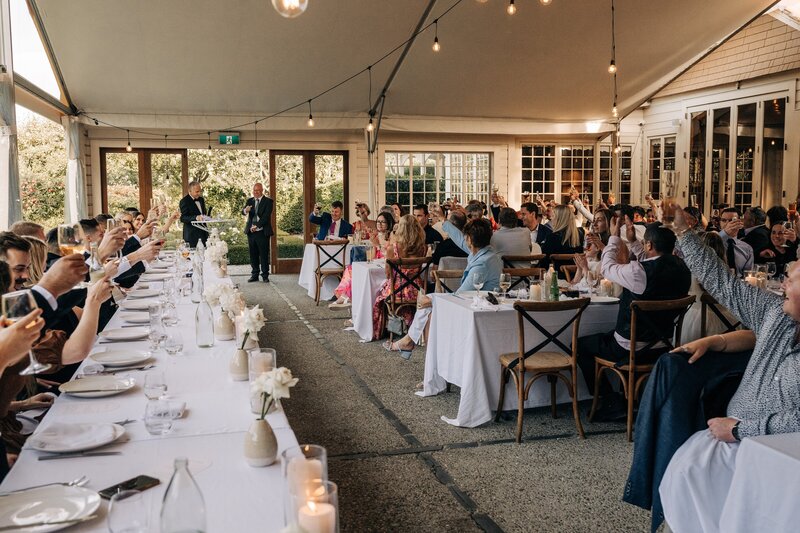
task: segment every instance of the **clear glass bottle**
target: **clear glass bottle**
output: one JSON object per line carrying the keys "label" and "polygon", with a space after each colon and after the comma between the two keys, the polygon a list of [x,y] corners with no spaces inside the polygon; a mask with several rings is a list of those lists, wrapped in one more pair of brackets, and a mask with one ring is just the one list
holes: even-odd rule
{"label": "clear glass bottle", "polygon": [[204,284],[203,281],[203,269],[201,264],[195,261],[191,278],[192,284],[191,301],[194,303],[200,303],[203,299]]}
{"label": "clear glass bottle", "polygon": [[188,460],[184,458],[176,458],[174,464],[174,472],[164,495],[160,516],[160,533],[202,533],[206,531],[206,516],[203,496],[196,482],[188,469]]}
{"label": "clear glass bottle", "polygon": [[101,279],[105,276],[105,269],[99,258],[98,249],[98,244],[93,242],[90,247],[89,270],[89,282],[93,283]]}
{"label": "clear glass bottle", "polygon": [[196,338],[198,347],[214,347],[214,317],[212,308],[204,298],[197,306],[195,318],[196,328]]}
{"label": "clear glass bottle", "polygon": [[551,264],[549,272],[550,276],[550,301],[559,301],[559,295],[558,276]]}

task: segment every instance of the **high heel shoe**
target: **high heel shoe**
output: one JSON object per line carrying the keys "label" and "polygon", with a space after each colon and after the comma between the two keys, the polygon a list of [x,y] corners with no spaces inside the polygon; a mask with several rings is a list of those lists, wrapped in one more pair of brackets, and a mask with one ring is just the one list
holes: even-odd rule
{"label": "high heel shoe", "polygon": [[384,341],[383,346],[385,350],[392,352],[398,352],[401,357],[406,360],[410,360],[412,353],[413,348],[411,349],[404,349],[400,348],[397,342]]}

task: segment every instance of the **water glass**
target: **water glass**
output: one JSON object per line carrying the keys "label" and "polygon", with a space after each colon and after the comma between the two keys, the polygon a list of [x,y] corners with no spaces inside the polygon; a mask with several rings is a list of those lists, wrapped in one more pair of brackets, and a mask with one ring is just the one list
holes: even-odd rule
{"label": "water glass", "polygon": [[112,533],[145,533],[149,531],[149,526],[148,521],[149,515],[147,507],[144,502],[141,492],[136,490],[124,490],[118,492],[111,497],[109,504],[107,520],[108,529]]}
{"label": "water glass", "polygon": [[145,395],[148,399],[153,400],[157,399],[164,395],[168,389],[164,374],[164,372],[152,371],[145,374],[144,383],[143,387]]}
{"label": "water glass", "polygon": [[181,354],[183,349],[183,339],[181,334],[178,329],[174,329],[168,333],[164,341],[164,348],[168,355],[175,356]]}
{"label": "water glass", "polygon": [[162,321],[165,326],[173,326],[177,325],[179,321],[175,304],[174,300],[166,303],[163,309],[162,314]]}
{"label": "water glass", "polygon": [[170,432],[174,423],[174,413],[170,402],[165,400],[149,400],[146,406],[144,420],[147,431],[152,435],[165,435]]}

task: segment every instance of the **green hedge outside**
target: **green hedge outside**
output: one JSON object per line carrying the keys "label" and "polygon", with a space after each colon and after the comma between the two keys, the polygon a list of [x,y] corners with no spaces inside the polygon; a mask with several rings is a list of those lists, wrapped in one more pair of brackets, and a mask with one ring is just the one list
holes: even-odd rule
{"label": "green hedge outside", "polygon": [[[229,245],[228,258],[230,265],[250,265],[249,253],[248,245]],[[279,257],[295,257],[302,258],[304,250],[304,243],[301,241],[283,244],[279,244]]]}

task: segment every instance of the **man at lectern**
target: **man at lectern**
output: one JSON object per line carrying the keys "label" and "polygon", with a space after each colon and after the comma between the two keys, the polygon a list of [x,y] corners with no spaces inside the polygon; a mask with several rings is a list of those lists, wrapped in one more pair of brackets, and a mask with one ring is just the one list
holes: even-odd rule
{"label": "man at lectern", "polygon": [[210,215],[211,208],[206,208],[205,201],[202,195],[202,187],[198,181],[191,181],[188,186],[189,193],[180,201],[180,219],[183,224],[183,240],[189,243],[190,247],[196,247],[198,241],[200,240],[205,244],[208,234],[206,231],[192,225],[192,221],[200,221],[208,219]]}

